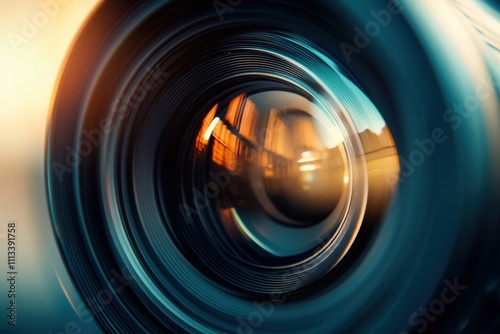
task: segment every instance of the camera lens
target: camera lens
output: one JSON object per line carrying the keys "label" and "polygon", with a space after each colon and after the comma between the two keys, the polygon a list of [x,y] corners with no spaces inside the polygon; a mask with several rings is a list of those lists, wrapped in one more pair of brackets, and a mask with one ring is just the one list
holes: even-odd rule
{"label": "camera lens", "polygon": [[[71,276],[82,298],[96,296],[106,287],[116,268],[125,268],[135,280],[113,297],[111,304],[94,314],[101,327],[119,332],[277,333],[394,332],[408,327],[408,316],[431,298],[445,271],[448,275],[465,267],[449,260],[457,259],[478,225],[472,223],[480,213],[490,220],[492,195],[485,186],[487,154],[471,147],[492,147],[484,112],[470,113],[470,123],[445,107],[451,98],[458,99],[472,81],[449,82],[442,77],[458,78],[456,63],[446,58],[458,54],[442,47],[438,57],[430,46],[445,34],[437,28],[431,36],[422,29],[426,4],[412,2],[404,16],[393,3],[375,2],[384,8],[374,12],[370,1],[313,1],[307,5],[294,1],[257,1],[200,3],[195,1],[105,2],[96,12],[72,49],[55,98],[47,145],[47,181],[55,230]],[[478,110],[486,110],[497,102],[497,95],[491,94],[493,102],[477,101]]]}
{"label": "camera lens", "polygon": [[201,154],[210,150],[211,172],[238,175],[238,192],[232,196],[228,193],[227,201],[236,212],[253,212],[248,219],[259,221],[263,214],[280,223],[306,227],[324,221],[338,205],[348,179],[346,151],[343,147],[343,138],[338,126],[323,124],[313,115],[318,112],[318,107],[300,95],[282,91],[266,91],[250,95],[241,95],[232,100],[228,106],[224,108],[224,116],[214,116],[209,113],[204,120],[205,125],[199,134]]}

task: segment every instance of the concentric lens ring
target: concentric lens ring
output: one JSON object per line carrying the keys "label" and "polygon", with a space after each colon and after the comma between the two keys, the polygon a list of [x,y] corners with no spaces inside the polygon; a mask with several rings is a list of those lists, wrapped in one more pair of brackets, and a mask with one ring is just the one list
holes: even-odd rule
{"label": "concentric lens ring", "polygon": [[[334,267],[345,254],[354,240],[363,219],[367,194],[366,162],[358,130],[378,126],[380,131],[384,124],[376,109],[356,86],[342,74],[332,60],[325,62],[326,56],[288,35],[273,33],[235,35],[214,45],[209,51],[205,50],[190,63],[191,69],[177,73],[176,69],[184,69],[186,65],[170,60],[170,52],[155,52],[166,56],[159,62],[145,67],[152,68],[172,68],[163,85],[141,103],[139,115],[131,114],[118,135],[104,144],[102,170],[110,171],[102,176],[101,184],[109,184],[102,196],[111,199],[108,214],[110,221],[114,221],[111,231],[116,244],[129,251],[129,256],[151,248],[153,253],[145,255],[146,259],[155,258],[158,264],[167,263],[178,250],[194,264],[221,285],[249,298],[261,298],[273,293],[291,293],[312,285]],[[350,199],[339,221],[340,229],[330,236],[314,240],[315,244],[305,257],[279,261],[274,257],[252,256],[251,249],[237,244],[237,241],[210,240],[222,223],[213,212],[193,201],[200,200],[200,190],[191,182],[204,176],[185,163],[187,156],[194,156],[193,147],[193,119],[200,118],[200,111],[217,102],[211,96],[225,96],[229,92],[235,95],[252,88],[260,90],[267,86],[301,91],[333,111],[317,115],[324,124],[342,124],[338,131],[343,132],[344,144],[349,157]],[[149,78],[131,78],[136,85],[116,96],[135,96]],[[197,44],[194,39],[180,39],[188,46],[174,46],[188,54],[196,54]],[[306,64],[320,68],[317,73],[328,73],[328,77],[320,78]],[[114,217],[123,217],[124,227],[117,229]],[[133,246],[125,241],[136,236],[146,236],[132,242]],[[170,272],[161,266],[150,270],[156,272]],[[128,208],[126,216],[119,212],[118,207]],[[347,111],[358,117],[355,125]],[[220,64],[233,64],[227,70]],[[159,212],[158,202],[162,203],[163,211]],[[202,40],[210,39],[209,35],[203,35]],[[182,55],[174,54],[179,59],[185,59]],[[177,128],[172,122],[184,125]],[[336,93],[332,92],[329,87],[335,87]],[[200,180],[202,186],[208,181]],[[304,62],[299,65],[297,58]]]}
{"label": "concentric lens ring", "polygon": [[[221,22],[212,7],[189,2],[145,3],[124,2],[119,5],[103,4],[80,37],[68,62],[55,103],[48,144],[48,182],[55,228],[69,270],[83,299],[107,288],[113,268],[125,268],[136,278],[129,288],[115,294],[111,304],[94,315],[105,330],[123,332],[240,332],[249,328],[263,333],[359,331],[405,328],[405,318],[421,300],[430,294],[428,287],[415,287],[421,292],[408,297],[407,286],[423,277],[439,278],[424,263],[432,254],[435,266],[442,268],[449,253],[431,254],[437,248],[452,249],[453,237],[444,243],[432,237],[430,230],[446,230],[445,218],[461,225],[460,214],[437,208],[433,205],[459,177],[453,168],[443,180],[441,170],[454,165],[460,157],[436,154],[411,177],[399,183],[398,197],[384,217],[394,190],[385,173],[398,178],[399,164],[389,127],[403,156],[410,152],[414,138],[420,138],[441,121],[436,116],[444,103],[429,59],[403,17],[393,19],[401,34],[392,32],[395,41],[412,41],[402,53],[419,59],[412,68],[398,67],[390,46],[366,50],[350,64],[344,60],[340,43],[353,37],[347,31],[357,21],[356,14],[342,20],[342,16],[354,9],[346,2],[335,7],[315,2],[308,10],[292,2],[254,2],[240,6],[231,17]],[[196,205],[197,195],[210,181],[210,172],[223,172],[204,162],[214,154],[204,150],[196,153],[196,140],[205,119],[212,109],[235,139],[237,126],[229,127],[228,106],[241,95],[253,102],[256,95],[272,91],[299,95],[317,107],[311,114],[328,128],[337,125],[342,136],[348,172],[348,204],[338,220],[339,227],[318,240],[317,245],[292,252],[294,248],[274,247],[263,233],[256,243],[246,233],[224,230],[222,210],[238,206],[220,206],[219,197],[202,198],[202,205]],[[272,312],[255,326],[248,318],[264,305]],[[359,321],[368,315],[385,320],[390,311],[395,321],[372,324]],[[252,220],[239,215],[242,222],[231,226],[247,226]],[[77,158],[70,167],[58,165],[68,158]],[[218,122],[206,141],[215,142]],[[297,227],[281,224],[281,231],[297,231]],[[408,299],[393,313],[393,305],[404,297]],[[415,81],[401,86],[399,81],[414,76]],[[428,184],[443,185],[432,193]],[[451,140],[442,146],[453,153]],[[320,225],[298,227],[302,232]],[[228,190],[219,184],[221,197]],[[456,191],[447,200],[458,200]],[[388,65],[387,56],[395,62]]]}

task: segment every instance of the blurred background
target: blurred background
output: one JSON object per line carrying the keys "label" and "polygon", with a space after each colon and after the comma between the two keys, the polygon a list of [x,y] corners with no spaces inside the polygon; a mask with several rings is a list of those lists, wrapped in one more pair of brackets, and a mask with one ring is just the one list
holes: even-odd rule
{"label": "blurred background", "polygon": [[[0,333],[79,333],[71,324],[73,320],[84,334],[96,332],[93,324],[82,323],[69,303],[64,291],[59,282],[67,280],[55,242],[47,208],[43,173],[45,134],[51,99],[58,75],[72,41],[88,15],[97,4],[97,0],[0,0],[0,250]],[[17,221],[17,262],[18,266],[17,285],[17,324],[15,328],[7,325],[6,310],[8,302],[6,237],[8,221]]]}

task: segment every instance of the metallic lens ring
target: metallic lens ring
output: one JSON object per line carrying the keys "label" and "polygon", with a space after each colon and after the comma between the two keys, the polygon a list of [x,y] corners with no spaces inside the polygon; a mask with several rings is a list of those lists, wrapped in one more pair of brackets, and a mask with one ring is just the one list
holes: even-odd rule
{"label": "metallic lens ring", "polygon": [[[349,215],[348,219],[344,218],[344,223],[340,224],[343,225],[336,234],[338,235],[329,242],[325,242],[324,251],[327,251],[326,255],[322,255],[323,260],[319,262],[325,260],[328,256],[332,256],[331,253],[335,251],[337,253],[337,257],[333,256],[335,263],[338,262],[345,253],[348,248],[349,243],[353,241],[356,234],[359,228],[359,224],[361,223],[362,212],[361,213],[353,214],[351,210],[351,213],[346,213],[345,216]],[[363,173],[366,174],[366,170],[359,172],[358,170],[363,164],[363,154],[361,144],[358,139],[357,147],[353,145],[350,140],[346,142],[347,149],[349,153],[348,156],[353,158],[353,156],[357,157],[358,161],[350,161],[350,167],[351,171],[349,177],[353,181],[349,183],[352,187],[357,186],[358,182],[362,186],[366,187],[366,177],[362,177]],[[355,201],[361,204],[355,205],[350,205],[350,210],[356,209],[363,211],[364,210],[363,197],[364,195],[366,198],[366,191],[361,190],[364,188],[354,188],[357,189],[352,196],[356,197]],[[356,129],[354,124],[349,119],[344,113],[343,118],[352,124],[346,123],[351,126],[350,134],[344,130],[346,133],[345,138],[356,138]],[[354,93],[350,93],[350,89],[353,87],[343,87],[337,84],[337,90],[349,99],[350,95],[354,95]],[[295,267],[288,265],[290,266],[284,267],[282,266],[278,267],[277,279],[283,279],[283,272],[291,272],[289,271]],[[215,78],[233,77],[230,75],[222,75],[217,72],[211,80],[212,83]],[[334,97],[328,98],[331,100],[330,104],[335,103],[335,108],[339,109],[338,107],[339,103],[337,102],[338,98]],[[220,56],[215,57],[219,63],[231,63]],[[216,266],[217,256],[211,260],[206,262],[211,263],[215,271]],[[253,71],[249,71],[253,77],[265,78],[265,75],[258,76],[254,69]],[[116,170],[116,168],[111,165],[103,168],[103,170],[110,171]],[[239,69],[239,78],[245,78],[245,73],[243,69]],[[143,163],[146,161],[146,157],[144,157],[136,160],[142,164],[149,165],[148,163]],[[318,258],[311,261],[312,265],[319,267]],[[108,152],[104,151],[103,153],[103,157],[113,157],[113,155]],[[257,64],[261,57],[254,56],[253,54],[252,58]],[[336,81],[340,82],[341,84],[342,80],[348,80],[344,77],[341,77],[340,74]],[[222,261],[220,270],[224,270],[224,267],[227,267],[227,263]],[[194,238],[190,240],[196,240],[198,241],[192,245],[194,249],[201,238]],[[307,72],[308,71],[304,71],[304,66],[296,67],[296,70]],[[148,213],[156,211],[152,208],[143,211]],[[256,270],[258,271],[263,269],[262,265],[257,265]],[[107,175],[106,178],[114,179],[117,177],[112,175]],[[299,270],[295,270],[298,274],[304,271],[307,267],[302,268],[304,269]],[[360,100],[355,96],[350,98],[353,102],[354,101]],[[113,183],[103,179],[103,183],[109,184],[113,185]],[[198,259],[203,257],[203,252],[197,254]],[[260,292],[266,294],[272,292],[268,290],[264,290]],[[322,117],[333,117],[332,115],[324,114],[323,113]],[[116,237],[116,241],[121,240],[126,240],[122,237]],[[207,68],[211,64],[207,60],[203,60],[204,64],[208,62]],[[344,248],[338,246],[341,243],[346,243]],[[150,231],[148,235],[154,235],[154,233],[158,233],[158,231],[154,232]],[[304,261],[300,262],[295,264],[304,266]],[[110,193],[107,193],[102,195],[110,198]],[[242,275],[237,272],[234,272],[235,277]],[[183,186],[182,189],[190,189],[190,186]],[[273,80],[277,80],[277,76],[276,73],[273,77]],[[153,189],[150,189],[145,192],[147,193],[151,193]],[[186,228],[190,228],[187,224],[193,222],[186,222]],[[310,279],[302,279],[306,282],[310,282]],[[141,202],[141,196],[138,196],[138,201]],[[326,266],[327,268],[334,266],[331,264]],[[133,95],[133,93],[129,93],[127,94],[121,94],[124,95]],[[350,235],[346,237],[345,234],[347,231]],[[112,187],[107,189],[113,191],[114,187]],[[175,237],[170,236],[169,238],[175,240]],[[207,224],[201,222],[202,227]],[[187,75],[187,80],[189,83],[189,75]],[[135,169],[140,171],[140,166]],[[123,205],[122,207],[130,206],[130,202],[129,205]],[[232,62],[237,63],[237,61],[233,59]],[[111,162],[116,159],[108,159]],[[168,259],[164,258],[162,262],[166,261]],[[294,278],[294,280],[300,280],[300,278]],[[239,282],[240,288],[243,282]],[[179,111],[180,115],[185,112]],[[122,161],[120,158],[115,160],[118,161]],[[330,73],[336,69],[332,69],[331,68]],[[158,255],[162,252],[158,250]],[[142,155],[139,151],[138,156]],[[191,175],[197,175],[195,172]],[[174,106],[173,109],[179,108]],[[139,82],[142,80],[137,80],[135,81]],[[356,93],[360,93],[359,89]],[[204,229],[200,232],[204,233]],[[371,111],[376,113],[376,110]],[[340,118],[340,115],[335,117]],[[247,271],[246,275],[250,274]],[[140,150],[140,151],[147,152],[147,151]],[[352,218],[356,216],[359,218]],[[275,289],[274,286],[270,288]],[[137,177],[135,180],[140,179]],[[293,66],[291,71],[293,72]],[[150,142],[148,145],[152,145]],[[148,184],[145,181],[144,184]],[[194,220],[197,217],[193,217]],[[152,225],[156,226],[156,223]],[[126,231],[123,228],[122,231]],[[214,245],[218,245],[216,242]],[[332,259],[328,260],[332,262]],[[310,87],[308,90],[311,91]],[[167,236],[164,237],[166,240]],[[131,122],[130,124],[135,124]],[[354,225],[349,225],[352,223]],[[351,108],[352,101],[350,106]],[[141,233],[138,235],[142,235]]]}
{"label": "metallic lens ring", "polygon": [[[290,1],[246,1],[221,23],[211,6],[188,1],[138,2],[124,0],[120,5],[104,2],[77,42],[63,74],[55,102],[47,149],[48,165],[65,160],[67,145],[82,153],[81,142],[106,119],[112,119],[103,142],[61,181],[48,172],[49,195],[56,234],[73,280],[82,298],[93,297],[108,286],[114,268],[126,268],[136,279],[95,316],[102,329],[123,332],[232,332],[247,329],[263,332],[387,332],[406,327],[407,316],[432,295],[429,287],[417,283],[424,279],[435,285],[455,243],[459,243],[459,226],[469,226],[459,215],[467,209],[449,213],[438,205],[444,200],[456,204],[460,192],[445,194],[444,190],[462,184],[454,167],[463,159],[450,139],[409,178],[400,183],[395,202],[389,207],[393,191],[381,170],[399,174],[398,152],[407,157],[416,138],[422,138],[439,123],[445,97],[435,77],[441,61],[428,58],[420,41],[414,35],[419,25],[411,26],[403,16],[392,16],[394,29],[384,30],[391,38],[382,35],[347,63],[338,44],[353,41],[352,27],[365,24],[364,7],[341,0],[334,6],[318,0],[309,9]],[[297,241],[297,251],[262,231],[242,214],[239,230],[232,234],[219,223],[226,207],[219,204],[252,198],[233,194],[228,187],[218,190],[225,202],[211,197],[203,210],[193,205],[193,194],[204,188],[212,172],[223,172],[227,165],[214,163],[217,142],[228,143],[219,135],[223,128],[252,147],[266,146],[229,122],[229,106],[236,98],[254,103],[266,120],[274,113],[262,110],[262,96],[272,92],[295,95],[317,106],[318,114],[282,108],[278,116],[292,119],[291,124],[339,124],[343,138],[347,138],[345,161],[349,161],[347,189],[363,198],[358,209],[364,212],[360,231],[346,255],[340,251],[352,241],[348,236],[335,255],[329,257],[337,231],[334,227],[317,250]],[[301,204],[278,198],[272,190],[281,181],[265,179],[266,171],[276,176],[276,165],[254,164],[267,192],[261,202],[274,207],[258,213],[267,226],[280,231],[303,231],[308,238],[326,215],[321,204],[314,219],[306,220],[300,208],[289,217],[282,213],[283,204]],[[256,312],[256,305],[273,305],[273,314],[257,326],[249,326],[248,317]],[[321,155],[303,150],[292,169],[310,171],[312,167],[298,163]],[[194,160],[197,134],[207,134],[207,144]],[[449,136],[465,138],[480,131],[465,124],[461,131]],[[208,117],[207,127],[214,123],[213,132],[202,131],[205,119],[217,103],[214,114],[221,122]],[[192,224],[184,224],[187,214],[178,207],[189,204]],[[438,240],[432,236],[451,228],[448,239]],[[366,179],[358,187],[355,172]],[[352,220],[350,237],[360,221]],[[251,197],[262,193],[249,186]],[[272,222],[283,215],[290,221]],[[360,321],[367,318],[377,319],[376,323]],[[295,266],[310,261],[309,267]],[[241,158],[240,150],[230,154]],[[241,205],[232,207],[242,213]],[[479,143],[485,138],[474,136]]]}
{"label": "metallic lens ring", "polygon": [[[196,254],[199,260],[206,254],[213,254],[212,260],[208,259],[212,275],[219,272],[233,276],[228,282],[241,293],[256,297],[279,293],[291,293],[310,286],[327,273],[342,259],[353,242],[362,222],[366,205],[367,189],[366,163],[362,143],[357,133],[371,126],[383,126],[383,121],[379,113],[360,89],[350,80],[345,72],[336,62],[292,35],[279,35],[267,33],[262,35],[234,37],[236,41],[254,40],[255,45],[225,47],[237,54],[251,58],[254,66],[262,59],[261,73],[255,70],[249,70],[246,76],[250,77],[282,82],[291,87],[296,87],[318,102],[320,110],[333,110],[318,115],[323,123],[334,122],[341,125],[349,164],[348,183],[350,200],[339,229],[312,255],[299,262],[274,268],[258,266],[254,268],[255,275],[250,275],[248,264],[238,264],[229,271],[227,258],[217,267],[218,253],[204,248]],[[123,182],[122,176],[113,172],[120,169],[116,162],[126,165],[119,152],[128,150],[110,141],[102,152],[105,163],[100,169],[107,171],[101,182],[110,185],[102,196],[113,200],[109,203],[116,203],[108,209],[108,220],[114,224],[109,228],[116,245],[121,245],[120,256],[131,272],[143,279],[142,289],[145,296],[168,313],[174,306],[163,297],[173,290],[163,284],[155,287],[155,282],[182,281],[182,276],[195,277],[194,272],[179,271],[180,265],[179,260],[173,262],[178,250],[168,249],[170,244],[179,244],[179,237],[173,236],[157,223],[158,219],[150,215],[157,210],[150,205],[158,200],[151,201],[147,194],[154,193],[154,185],[146,181],[154,179],[153,175],[137,175],[129,182]],[[214,58],[218,62],[211,65],[210,58],[199,60],[206,67],[195,74],[210,73],[210,67],[216,68],[217,64],[247,64],[235,55],[225,61],[223,53]],[[143,167],[155,165],[144,153],[151,153],[146,147],[156,147],[154,143],[149,142],[136,152],[138,165],[133,170],[144,172]],[[120,204],[118,198],[131,190],[116,189],[116,184],[134,184],[139,187],[152,186],[141,195],[141,190],[133,190],[136,198]],[[151,206],[137,206],[137,222],[124,223],[118,217],[133,217],[134,213],[122,214],[115,208],[134,208],[134,200],[139,203],[143,200]],[[244,69],[237,67],[238,75],[216,73],[212,78],[204,77],[203,81],[214,83],[218,80],[224,85],[223,78],[246,78]],[[140,249],[153,247],[158,261],[148,260],[147,269],[141,269]],[[132,79],[137,84],[127,92],[123,92],[114,96],[134,96],[148,78]],[[195,279],[183,283],[193,291],[198,291],[203,284]],[[266,71],[265,64],[278,64],[289,73],[281,77],[275,73],[282,69],[276,66]],[[136,130],[120,129],[119,135],[109,137],[118,142],[120,135],[124,136]],[[163,63],[144,66],[148,68],[165,68],[169,60],[162,59]],[[140,240],[129,241],[132,236],[144,236],[142,241],[151,244],[146,248]],[[134,119],[135,115],[131,114],[128,122],[122,125],[143,123]],[[262,50],[267,40],[273,40],[274,50],[269,44],[270,49]],[[142,103],[151,105],[158,94],[148,98]],[[248,277],[246,282],[253,282],[246,287],[240,277]],[[175,263],[175,267],[165,267],[157,264]],[[190,83],[189,74],[183,73],[186,82]],[[188,87],[178,83],[180,92]],[[122,143],[134,141],[123,136]],[[326,77],[318,77],[316,73],[328,73]],[[297,81],[297,73],[302,73],[298,78],[304,77],[303,81]],[[184,111],[168,106],[182,115]],[[376,124],[364,124],[366,118]],[[151,259],[151,254],[141,256],[145,259]],[[200,238],[194,239],[193,250]],[[146,130],[151,138],[154,131]],[[214,300],[210,295],[207,305]],[[354,114],[355,120],[351,119],[350,112]],[[149,138],[138,134],[137,138]],[[299,56],[303,56],[299,61],[295,60]],[[272,60],[265,63],[266,57]],[[170,66],[175,69],[183,66]],[[165,271],[171,275],[165,276]],[[175,76],[175,72],[168,75]]]}

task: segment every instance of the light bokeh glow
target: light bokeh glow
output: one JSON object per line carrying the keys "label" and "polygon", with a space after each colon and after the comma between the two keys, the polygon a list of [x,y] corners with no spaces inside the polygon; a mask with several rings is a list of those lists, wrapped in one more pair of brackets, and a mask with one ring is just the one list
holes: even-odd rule
{"label": "light bokeh glow", "polygon": [[[68,321],[77,319],[68,303],[54,268],[62,268],[62,263],[56,248],[45,198],[45,189],[43,173],[46,127],[52,95],[61,67],[72,42],[85,19],[97,4],[98,0],[75,1],[39,0],[26,0],[20,1],[0,0],[0,157],[0,227],[0,245],[3,249],[5,239],[4,226],[10,221],[17,221],[18,300],[18,325],[15,332],[46,332],[63,330]],[[31,33],[26,35],[27,22],[40,22]],[[3,279],[0,287],[1,291],[8,291]],[[6,322],[2,320],[0,332],[4,333]],[[42,8],[45,4],[51,8],[51,14]],[[5,266],[1,261],[2,273]],[[5,299],[1,298],[3,308]]]}

